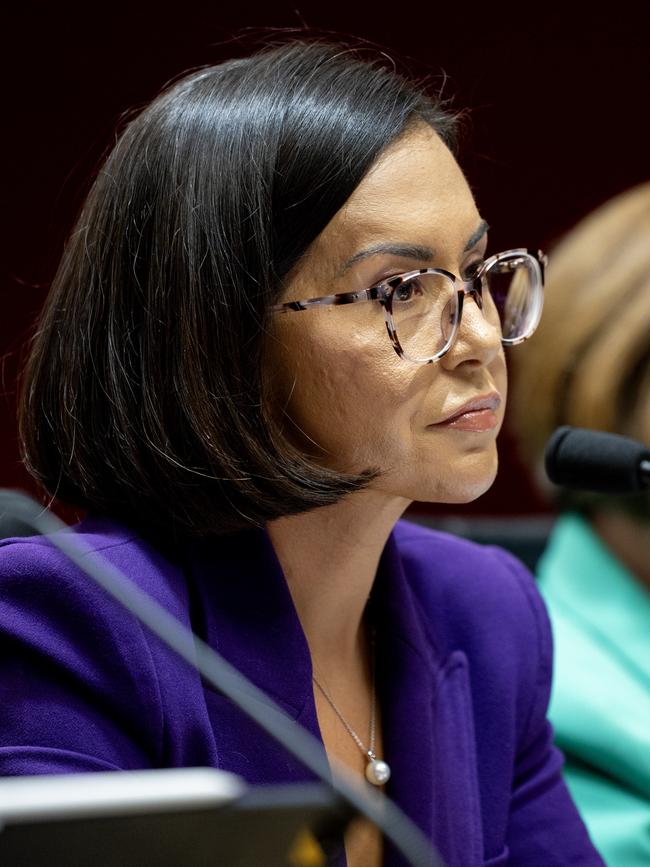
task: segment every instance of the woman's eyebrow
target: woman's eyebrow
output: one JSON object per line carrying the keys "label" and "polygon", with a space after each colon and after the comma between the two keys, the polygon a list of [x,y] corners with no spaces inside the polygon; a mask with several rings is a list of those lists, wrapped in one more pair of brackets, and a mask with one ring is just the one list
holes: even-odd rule
{"label": "woman's eyebrow", "polygon": [[465,247],[465,252],[467,252],[473,248],[483,237],[487,233],[489,229],[488,223],[483,219],[476,230],[472,235],[468,241]]}
{"label": "woman's eyebrow", "polygon": [[[337,278],[341,276],[353,265],[362,260],[375,255],[391,255],[421,261],[432,261],[435,256],[435,251],[430,247],[418,245],[390,243],[378,244],[357,252],[345,262],[337,274]],[[465,252],[473,248],[481,239],[489,229],[487,222],[483,220],[469,239],[465,247]]]}
{"label": "woman's eyebrow", "polygon": [[434,250],[426,246],[390,243],[378,244],[355,253],[341,268],[337,276],[341,276],[353,265],[359,261],[375,255],[390,255],[418,260],[423,260],[428,261],[434,258]]}

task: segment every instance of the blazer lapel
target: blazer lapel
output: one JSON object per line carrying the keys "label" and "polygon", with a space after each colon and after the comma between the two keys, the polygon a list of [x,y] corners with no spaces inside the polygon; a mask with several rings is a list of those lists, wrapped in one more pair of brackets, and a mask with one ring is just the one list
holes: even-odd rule
{"label": "blazer lapel", "polygon": [[478,867],[483,864],[483,835],[471,696],[466,655],[460,651],[454,651],[437,673],[433,704],[434,722],[434,778],[436,782],[436,795],[433,801],[435,838],[448,867]]}
{"label": "blazer lapel", "polygon": [[[266,532],[254,529],[221,538],[215,547],[206,545],[192,552],[189,566],[197,596],[195,608],[200,622],[194,622],[195,631],[245,676],[266,693],[316,738],[321,739],[313,697],[309,649],[281,568]],[[308,781],[315,780],[314,776],[213,687],[204,683],[207,708],[213,724],[219,767],[240,775],[251,784]]]}
{"label": "blazer lapel", "polygon": [[[391,536],[384,551],[373,596],[376,601],[381,670],[380,674],[385,756],[393,771],[386,792],[435,844],[449,867],[479,867],[482,863],[482,833],[471,698],[465,654],[457,650],[443,657],[435,642],[435,623],[430,615],[423,612],[406,578],[396,543]],[[390,847],[386,854],[385,867],[402,867],[405,863]]]}

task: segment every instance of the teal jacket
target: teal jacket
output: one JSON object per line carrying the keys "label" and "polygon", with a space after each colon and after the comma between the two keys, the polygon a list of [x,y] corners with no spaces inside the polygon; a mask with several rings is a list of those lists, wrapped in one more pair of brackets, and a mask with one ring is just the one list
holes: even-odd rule
{"label": "teal jacket", "polygon": [[551,617],[555,646],[555,669],[549,714],[556,731],[556,742],[566,754],[565,778],[595,844],[610,867],[648,867],[650,863],[650,595],[608,550],[583,518],[569,513],[559,519],[538,568],[539,584]]}

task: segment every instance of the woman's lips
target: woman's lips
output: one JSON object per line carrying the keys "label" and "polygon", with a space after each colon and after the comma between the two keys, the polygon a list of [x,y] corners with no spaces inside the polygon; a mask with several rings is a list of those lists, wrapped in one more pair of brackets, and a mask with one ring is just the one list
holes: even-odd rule
{"label": "woman's lips", "polygon": [[441,422],[433,427],[452,427],[460,430],[475,431],[487,431],[492,429],[497,426],[499,420],[495,412],[489,409],[470,411],[457,416],[447,421]]}
{"label": "woman's lips", "polygon": [[499,421],[496,411],[501,403],[501,395],[494,392],[487,395],[481,396],[466,402],[440,422],[431,425],[431,427],[452,427],[459,430],[474,431],[478,432],[491,430],[497,426]]}

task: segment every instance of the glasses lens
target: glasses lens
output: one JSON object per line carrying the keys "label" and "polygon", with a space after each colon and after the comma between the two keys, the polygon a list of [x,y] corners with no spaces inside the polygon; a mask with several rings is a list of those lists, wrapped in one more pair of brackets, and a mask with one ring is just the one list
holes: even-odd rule
{"label": "glasses lens", "polygon": [[405,355],[412,361],[425,361],[435,356],[445,347],[452,335],[457,321],[458,296],[453,283],[450,279],[441,274],[420,274],[402,281],[395,287],[392,296],[392,316],[398,339]]}
{"label": "glasses lens", "polygon": [[517,342],[531,335],[539,322],[543,302],[541,273],[539,265],[531,255],[514,252],[505,254],[497,259],[484,275],[485,287],[488,291],[484,293],[484,311],[487,319],[499,319],[504,342]]}

